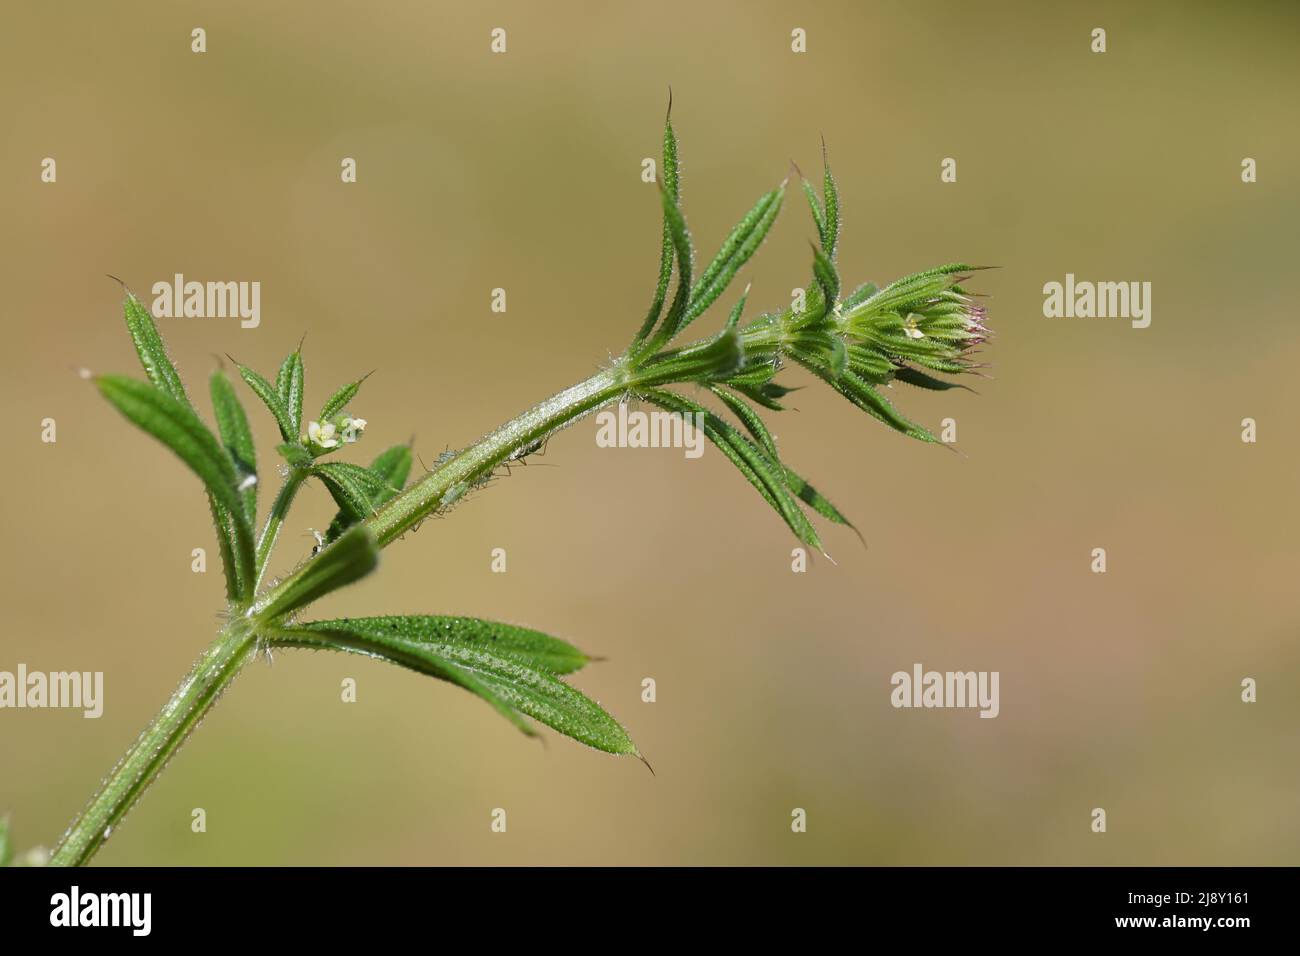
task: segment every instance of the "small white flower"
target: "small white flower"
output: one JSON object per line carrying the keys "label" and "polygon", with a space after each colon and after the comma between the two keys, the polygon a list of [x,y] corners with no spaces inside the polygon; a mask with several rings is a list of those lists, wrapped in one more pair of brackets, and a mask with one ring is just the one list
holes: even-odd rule
{"label": "small white flower", "polygon": [[328,422],[323,424],[313,421],[308,426],[308,436],[311,442],[323,448],[335,448],[339,443],[335,436],[336,428],[334,424]]}
{"label": "small white flower", "polygon": [[358,440],[367,424],[366,419],[348,417],[343,419],[341,426],[342,428],[342,435],[344,443],[352,443]]}
{"label": "small white flower", "polygon": [[912,339],[918,339],[924,337],[924,333],[917,327],[916,318],[916,314],[909,314],[904,322],[904,332],[906,336]]}

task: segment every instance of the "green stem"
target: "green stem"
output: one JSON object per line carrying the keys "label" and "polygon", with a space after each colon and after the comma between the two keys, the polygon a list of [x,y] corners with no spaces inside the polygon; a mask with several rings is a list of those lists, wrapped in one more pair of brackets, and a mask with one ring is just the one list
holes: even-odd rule
{"label": "green stem", "polygon": [[255,581],[250,593],[255,593],[264,576],[270,555],[278,538],[282,526],[295,496],[308,474],[306,470],[293,467],[277,495],[257,544],[255,562]]}
{"label": "green stem", "polygon": [[515,454],[616,398],[632,387],[632,379],[623,368],[616,366],[560,392],[485,436],[393,499],[366,521],[381,547],[390,543],[444,504],[449,504],[475,482],[486,477]]}
{"label": "green stem", "polygon": [[53,851],[49,865],[76,866],[87,863],[155,778],[231,682],[255,649],[255,634],[246,621],[237,620],[225,628],[200,659],[191,672],[105,780],[97,794],[70,826]]}

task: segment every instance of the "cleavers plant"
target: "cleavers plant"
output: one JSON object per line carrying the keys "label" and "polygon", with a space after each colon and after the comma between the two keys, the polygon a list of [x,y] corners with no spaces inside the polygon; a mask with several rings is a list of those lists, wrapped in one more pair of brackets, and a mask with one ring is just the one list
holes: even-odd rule
{"label": "cleavers plant", "polygon": [[[692,243],[678,200],[680,188],[676,141],[670,118],[664,128],[661,192],[663,223],[658,279],[648,312],[628,348],[597,374],[549,398],[460,451],[445,453],[411,484],[412,448],[395,445],[364,466],[332,458],[360,438],[367,423],[350,413],[362,380],[338,388],[314,419],[304,423],[304,371],[301,342],[271,380],[235,362],[239,375],[275,418],[282,442],[277,449],[283,481],[259,530],[255,532],[261,474],[247,418],[231,379],[219,368],[209,380],[217,432],[201,422],[148,310],[128,291],[125,321],[148,381],[107,374],[93,379],[100,391],[125,417],[171,449],[203,481],[217,533],[229,602],[220,634],[60,839],[49,858],[52,864],[79,865],[90,859],[248,660],[261,650],[308,648],[345,651],[391,662],[458,685],[480,696],[528,734],[532,718],[589,746],[614,754],[641,755],[622,726],[599,705],[562,680],[590,659],[571,644],[529,629],[465,617],[412,615],[305,621],[299,618],[307,604],[372,572],[382,549],[490,479],[498,469],[535,451],[556,432],[610,402],[637,400],[677,413],[700,413],[704,432],[806,546],[821,547],[808,510],[834,523],[850,525],[840,511],[783,461],[758,409],[779,411],[789,390],[774,380],[785,364],[797,363],[859,408],[904,435],[934,443],[932,433],[901,416],[877,388],[894,381],[929,389],[960,387],[938,376],[973,371],[972,350],[987,337],[983,310],[962,285],[971,266],[947,265],[908,276],[880,289],[869,282],[845,293],[836,266],[841,206],[828,164],[819,190],[800,177],[816,228],[811,284],[803,302],[741,324],[746,295],[740,295],[719,332],[681,345],[682,333],[718,299],[764,240],[782,207],[788,180],[766,194],[742,217],[703,271],[696,271]],[[289,575],[263,585],[273,549],[297,493],[315,478],[337,502],[338,513],[313,554]],[[740,427],[677,389],[683,385],[707,390]]]}

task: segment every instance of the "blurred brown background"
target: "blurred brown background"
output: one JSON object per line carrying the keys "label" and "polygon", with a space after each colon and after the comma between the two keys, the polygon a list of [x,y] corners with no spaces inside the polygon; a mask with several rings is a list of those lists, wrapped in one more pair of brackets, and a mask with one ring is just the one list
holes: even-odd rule
{"label": "blurred brown background", "polygon": [[[345,379],[377,367],[354,407],[371,422],[359,459],[414,433],[424,458],[468,441],[621,351],[642,316],[656,269],[659,212],[639,162],[657,151],[668,84],[683,153],[685,209],[703,257],[793,159],[815,171],[824,133],[843,192],[845,282],[878,281],[954,259],[1001,265],[975,282],[991,296],[993,377],[974,394],[894,391],[902,410],[930,427],[955,416],[964,457],[899,438],[818,387],[773,421],[787,457],[861,525],[870,547],[838,529],[806,575],[790,573],[791,535],[714,449],[690,463],[677,451],[597,450],[590,421],[552,442],[547,456],[386,552],[382,574],[328,600],[318,613],[457,612],[531,624],[609,658],[574,678],[626,723],[658,774],[549,734],[542,747],[460,689],[361,659],[289,652],[249,668],[98,858],[114,864],[734,863],[1295,863],[1300,849],[1297,676],[1297,322],[1292,288],[1298,218],[1296,8],[1283,5],[972,5],[956,3],[585,3],[39,4],[8,4],[2,49],[5,335],[0,382],[7,421],[0,669],[104,670],[107,711],[95,722],[69,711],[0,711],[0,796],[21,845],[52,842],[215,632],[223,588],[200,486],[167,452],[121,420],[73,370],[138,372],[110,272],[142,293],[169,276],[262,282],[262,327],[214,318],[160,322],[194,393],[222,351],[269,372],[305,331],[309,408]],[[912,666],[1001,671],[1001,716],[890,708],[888,675]],[[1152,281],[1153,323],[1042,317],[1042,286],[1070,271],[1081,279]],[[811,222],[795,198],[746,275],[755,309],[775,307],[807,281]],[[292,567],[333,512],[317,489],[291,519],[275,569]],[[274,460],[270,418],[255,412],[261,463]],[[209,574],[190,573],[190,549],[209,548]],[[508,54],[489,54],[489,30],[507,28]],[[1091,548],[1108,549],[1109,573],[1089,573]],[[339,183],[342,157],[358,159],[359,183]],[[489,573],[491,548],[508,549],[508,574]],[[358,679],[359,703],[339,702],[342,677]],[[958,183],[939,182],[940,159],[958,159]],[[1244,676],[1259,680],[1258,704],[1238,700]],[[508,809],[508,834],[489,832],[492,808]],[[808,833],[790,833],[791,807],[808,810]],[[42,418],[58,420],[58,444],[38,441]],[[39,182],[43,157],[57,159],[58,184]],[[1259,161],[1258,184],[1239,181],[1245,156]],[[1239,441],[1245,416],[1259,421],[1258,444]],[[189,52],[193,27],[207,29],[208,53]],[[487,308],[496,286],[509,291],[505,316]],[[1095,26],[1108,29],[1108,53],[1089,52]],[[190,833],[192,807],[207,810],[208,833]],[[644,676],[657,679],[658,703],[640,703]],[[1110,814],[1105,836],[1088,829],[1096,806]],[[807,30],[808,53],[790,53],[792,28]]]}

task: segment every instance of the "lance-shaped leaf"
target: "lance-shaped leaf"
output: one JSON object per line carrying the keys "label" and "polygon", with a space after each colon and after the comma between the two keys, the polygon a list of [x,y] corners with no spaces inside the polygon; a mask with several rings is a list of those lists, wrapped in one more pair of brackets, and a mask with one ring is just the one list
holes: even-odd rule
{"label": "lance-shaped leaf", "polygon": [[905,418],[897,412],[885,397],[881,395],[868,383],[850,369],[836,375],[825,360],[818,356],[795,351],[791,353],[795,360],[814,373],[857,407],[905,435],[930,443],[938,443],[938,438],[929,431]]}
{"label": "lance-shaped leaf", "polygon": [[257,476],[255,449],[252,435],[245,412],[232,383],[222,370],[218,369],[211,375],[210,388],[214,411],[221,440],[235,467],[247,518],[251,524],[256,522]]}
{"label": "lance-shaped leaf", "polygon": [[651,354],[673,339],[682,326],[690,300],[693,262],[693,250],[691,238],[676,198],[664,190],[661,195],[665,218],[672,241],[677,269],[677,285],[672,302],[659,330],[643,348],[641,354]]}
{"label": "lance-shaped leaf", "polygon": [[321,479],[340,508],[348,513],[350,520],[359,520],[373,513],[379,501],[386,500],[395,492],[383,479],[365,467],[350,463],[336,461],[317,464],[311,468],[311,474]]}
{"label": "lance-shaped leaf", "polygon": [[0,816],[0,867],[8,866],[12,856],[12,845],[10,831],[10,819],[8,815]]}
{"label": "lance-shaped leaf", "polygon": [[801,179],[802,188],[810,208],[820,242],[825,245],[826,236],[825,227],[825,215],[822,209],[820,200],[813,186],[805,179]]}
{"label": "lance-shaped leaf", "polygon": [[937,391],[944,391],[956,388],[970,390],[966,385],[936,378],[913,368],[904,366],[897,369],[895,373],[896,379],[919,388]]}
{"label": "lance-shaped leaf", "polygon": [[773,461],[779,461],[779,455],[773,438],[759,414],[741,398],[727,389],[712,385],[711,390],[732,412],[742,423],[754,438],[758,444]]}
{"label": "lance-shaped leaf", "polygon": [[426,616],[339,619],[277,629],[274,640],[278,645],[347,651],[385,660],[454,683],[480,696],[529,735],[535,733],[524,717],[532,718],[588,746],[614,754],[641,755],[621,725],[598,704],[555,676],[581,667],[587,658],[569,645],[534,631],[474,619]]}
{"label": "lance-shaped leaf", "polygon": [[773,382],[752,382],[740,380],[733,378],[726,383],[736,391],[762,407],[775,411],[785,410],[785,406],[778,400],[797,388],[785,388]]}
{"label": "lance-shaped leaf", "polygon": [[[412,455],[410,445],[403,444],[391,447],[376,457],[367,470],[379,482],[374,490],[367,492],[371,497],[371,506],[377,509],[403,489],[412,466]],[[329,527],[325,536],[327,542],[334,540],[348,527],[364,516],[356,514],[350,507],[341,507]]]}
{"label": "lance-shaped leaf", "polygon": [[854,289],[843,301],[843,308],[847,311],[867,301],[879,291],[876,284],[872,282],[867,282]]}
{"label": "lance-shaped leaf", "polygon": [[240,568],[235,552],[237,533],[229,512],[208,492],[207,497],[216,533],[223,571],[227,598],[233,602],[244,595],[246,587],[251,589],[251,582],[246,583],[243,577],[244,569]]}
{"label": "lance-shaped leaf", "polygon": [[838,271],[833,263],[820,249],[813,247],[813,271],[816,287],[813,293],[809,295],[806,311],[789,324],[795,329],[804,329],[821,324],[832,315],[839,294],[840,282]]}
{"label": "lance-shaped leaf", "polygon": [[189,400],[179,374],[170,359],[152,316],[133,294],[129,293],[125,303],[125,316],[127,327],[147,376],[156,387],[165,394],[188,406]]}
{"label": "lance-shaped leaf", "polygon": [[320,412],[319,421],[324,422],[332,418],[338,413],[344,410],[358,392],[368,375],[356,381],[345,385],[338,389],[327,401]]}
{"label": "lance-shaped leaf", "polygon": [[905,312],[915,305],[922,304],[946,292],[958,291],[956,274],[988,268],[959,263],[932,268],[901,278],[878,292],[868,300],[868,304],[875,309]]}
{"label": "lance-shaped leaf", "polygon": [[830,168],[825,142],[823,141],[824,176],[823,181],[824,205],[824,219],[822,237],[822,248],[828,259],[833,261],[836,255],[840,228],[840,214],[838,188]]}
{"label": "lance-shaped leaf", "polygon": [[819,515],[833,522],[850,528],[862,539],[861,533],[829,500],[792,469],[784,466],[784,474],[787,485],[793,493]]}
{"label": "lance-shaped leaf", "polygon": [[763,195],[735,226],[710,264],[701,275],[692,292],[690,305],[677,331],[683,329],[706,310],[723,293],[739,270],[754,254],[770,230],[778,215],[783,201],[785,183]]}
{"label": "lance-shaped leaf", "polygon": [[239,363],[231,358],[243,379],[254,393],[264,403],[275,419],[284,442],[295,443],[300,440],[300,433],[276,387],[254,370]]}
{"label": "lance-shaped leaf", "polygon": [[167,446],[200,477],[217,505],[229,513],[238,578],[242,582],[252,581],[253,551],[251,524],[245,515],[243,502],[237,489],[238,479],[233,463],[220,444],[189,406],[162,392],[153,385],[120,376],[106,375],[94,379],[100,391],[124,416]]}
{"label": "lance-shaped leaf", "polygon": [[830,258],[820,250],[814,248],[814,275],[823,299],[825,314],[829,315],[833,310],[838,298],[840,285],[838,271]]}
{"label": "lance-shaped leaf", "polygon": [[793,494],[819,514],[829,520],[848,527],[857,532],[856,528],[833,504],[797,473],[780,461],[773,438],[758,413],[739,397],[722,388],[715,386],[711,389],[745,426],[768,457],[781,468],[787,486]]}
{"label": "lance-shaped leaf", "polygon": [[292,353],[283,361],[277,374],[276,391],[291,426],[290,434],[284,438],[289,441],[301,434],[304,387],[304,366],[299,348]]}
{"label": "lance-shaped leaf", "polygon": [[698,415],[706,435],[760,493],[803,543],[821,549],[820,538],[786,485],[781,464],[776,464],[736,429],[701,405],[675,393],[650,388],[643,393],[646,400],[668,411]]}
{"label": "lance-shaped leaf", "polygon": [[252,609],[253,616],[262,621],[272,621],[294,612],[325,595],[356,581],[368,574],[378,565],[379,550],[374,536],[365,525],[357,525],[346,532],[336,541],[328,545],[306,563],[298,573],[292,575],[261,598]]}
{"label": "lance-shaped leaf", "polygon": [[[169,357],[153,317],[134,295],[128,292],[124,312],[127,326],[146,374],[155,387],[164,394],[170,396],[187,409],[194,410],[179,375]],[[236,559],[237,544],[236,529],[225,509],[209,491],[207,495],[218,540],[228,599],[235,600],[244,593],[246,568],[241,568]]]}
{"label": "lance-shaped leaf", "polygon": [[[641,327],[634,339],[633,344],[641,342],[652,330],[661,316],[671,278],[674,255],[674,243],[666,211],[662,226],[661,258],[657,286],[649,309]],[[665,122],[661,175],[663,193],[671,198],[674,204],[678,203],[680,192],[680,184],[677,154],[677,143],[671,123],[671,98],[670,94],[669,114]]]}

